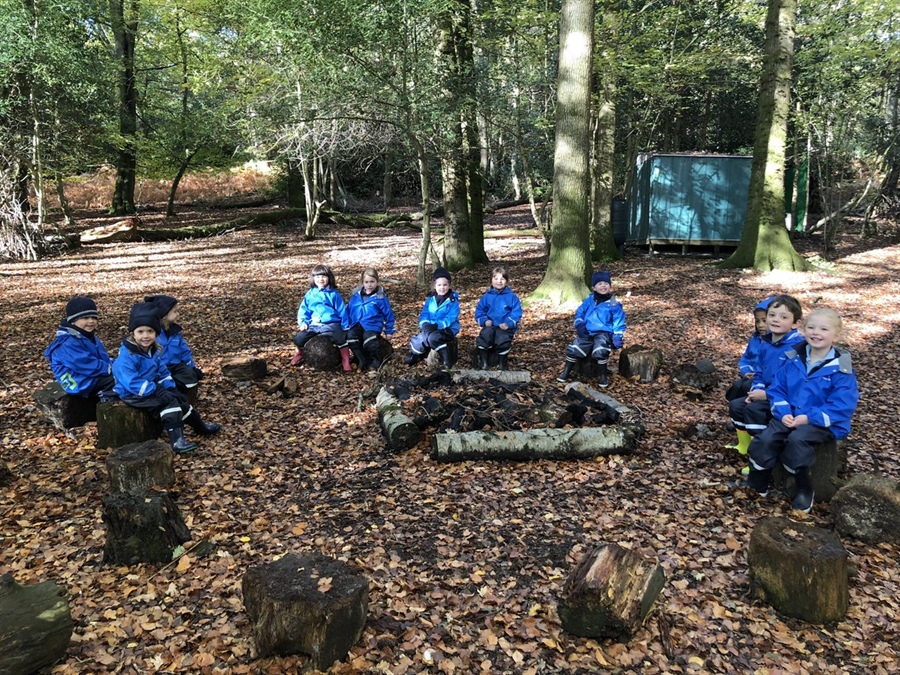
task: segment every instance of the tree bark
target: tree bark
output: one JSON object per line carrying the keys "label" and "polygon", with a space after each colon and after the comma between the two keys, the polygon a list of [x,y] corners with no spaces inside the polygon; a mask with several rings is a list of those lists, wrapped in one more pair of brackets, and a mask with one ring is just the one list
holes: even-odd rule
{"label": "tree bark", "polygon": [[794,32],[797,10],[797,0],[768,0],[765,45],[747,210],[741,239],[735,252],[720,265],[725,268],[741,268],[752,267],[762,271],[777,269],[801,271],[808,268],[807,262],[794,248],[785,225],[784,188],[784,172],[788,116],[790,109],[790,95]]}
{"label": "tree bark", "polygon": [[515,384],[531,382],[531,372],[526,370],[489,371],[481,370],[452,370],[452,381],[456,383],[464,381],[487,381],[492,379],[509,384]]}
{"label": "tree bark", "polygon": [[175,485],[174,462],[174,452],[168,444],[158,440],[151,440],[145,442],[126,445],[114,450],[108,455],[106,463],[111,492],[125,492],[136,495],[142,495],[155,486],[159,488],[170,488]]}
{"label": "tree bark", "polygon": [[173,553],[178,546],[190,540],[191,536],[178,508],[167,492],[148,491],[140,495],[134,495],[124,492],[112,493],[103,498],[103,521],[108,532],[104,552],[104,562],[123,565],[130,565],[144,562],[153,563],[167,563],[171,561]]}
{"label": "tree bark", "polygon": [[590,112],[594,4],[593,0],[563,0],[560,15],[560,39],[555,152],[554,157],[553,206],[550,255],[544,278],[531,297],[550,300],[558,305],[574,305],[582,300],[591,268],[588,198],[589,192]]}
{"label": "tree bark", "polygon": [[118,63],[118,86],[119,134],[116,164],[116,179],[111,211],[114,215],[123,215],[135,212],[134,196],[136,179],[137,94],[135,80],[135,47],[138,27],[139,7],[138,0],[110,0],[112,26],[115,42],[115,56]]}
{"label": "tree bark", "polygon": [[436,461],[493,460],[579,459],[616,454],[630,455],[636,447],[641,432],[635,427],[623,425],[593,428],[563,429],[535,429],[524,431],[487,432],[481,431],[447,434],[436,434],[432,440],[431,458]]}
{"label": "tree bark", "polygon": [[65,589],[49,581],[30,586],[23,586],[17,583],[10,574],[3,574],[0,578],[0,673],[34,673],[52,664],[64,656],[70,641],[73,627],[70,609],[65,597]]}
{"label": "tree bark", "polygon": [[[616,106],[617,89],[616,84],[615,51],[611,58],[607,59],[600,70],[595,76],[599,90],[593,118],[593,134],[591,170],[592,260],[596,262],[617,260],[621,257],[615,243],[611,223],[615,154]],[[619,27],[618,10],[608,7],[603,12],[602,28],[613,38]]]}
{"label": "tree bark", "polygon": [[399,451],[407,450],[415,446],[421,438],[421,431],[408,416],[403,413],[398,399],[389,393],[387,389],[382,388],[376,398],[376,406],[382,431],[390,448]]}

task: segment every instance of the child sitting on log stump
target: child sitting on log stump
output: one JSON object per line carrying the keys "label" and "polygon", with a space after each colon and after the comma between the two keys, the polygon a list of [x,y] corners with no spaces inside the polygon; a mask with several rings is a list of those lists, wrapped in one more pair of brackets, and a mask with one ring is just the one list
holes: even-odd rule
{"label": "child sitting on log stump", "polygon": [[754,375],[758,367],[757,363],[762,347],[762,337],[767,333],[766,320],[768,308],[775,296],[760,301],[753,310],[755,329],[748,341],[738,365],[740,378],[734,381],[726,392],[726,401],[731,401],[738,398],[746,397],[750,390]]}
{"label": "child sitting on log stump", "polygon": [[477,304],[475,312],[475,320],[482,329],[476,341],[482,370],[489,369],[489,359],[492,349],[498,356],[499,360],[498,365],[500,370],[507,370],[509,354],[513,337],[522,318],[522,309],[520,299],[508,286],[508,270],[502,266],[497,266],[492,271],[491,287],[487,290]]}
{"label": "child sitting on log stump", "polygon": [[850,433],[851,420],[859,399],[858,387],[849,352],[836,348],[834,344],[842,330],[842,319],[833,309],[815,309],[807,318],[805,325],[806,343],[787,353],[785,366],[780,368],[767,392],[773,418],[759,435],[755,436],[749,446],[750,470],[745,485],[763,496],[767,495],[773,468],[779,460],[788,472],[795,476],[796,490],[791,504],[793,509],[809,512],[813,506],[814,493],[809,469],[815,462],[816,447],[822,443],[844,438]]}
{"label": "child sitting on log stump", "polygon": [[176,306],[178,302],[176,298],[165,295],[145,296],[144,301],[154,306],[160,321],[161,330],[155,339],[162,349],[162,358],[176,384],[177,388],[183,393],[188,394],[189,390],[196,389],[203,376],[202,370],[195,365],[191,350],[184,338],[182,328],[179,324],[175,323],[179,317],[179,311]]}
{"label": "child sitting on log stump", "polygon": [[49,362],[55,378],[66,394],[88,398],[98,398],[101,392],[111,390],[115,384],[110,356],[96,332],[99,324],[99,313],[94,300],[85,296],[75,296],[67,304],[65,310],[65,318],[59,327],[53,340],[43,353]]}
{"label": "child sitting on log stump", "polygon": [[802,318],[802,308],[799,301],[792,296],[782,294],[774,297],[767,308],[766,323],[767,331],[761,338],[755,373],[748,394],[730,401],[729,406],[730,419],[735,428],[737,436],[737,444],[729,447],[736,449],[740,454],[746,454],[752,437],[763,431],[771,418],[770,408],[771,400],[767,395],[767,389],[774,380],[776,374],[785,362],[786,353],[793,350],[804,342],[804,336],[797,330]]}
{"label": "child sitting on log stump", "polygon": [[356,359],[360,370],[372,369],[377,370],[381,365],[379,337],[383,333],[389,342],[394,332],[395,317],[389,300],[380,284],[377,271],[371,267],[364,270],[361,276],[361,285],[354,290],[348,302],[347,315],[347,344]]}
{"label": "child sitting on log stump", "polygon": [[591,279],[592,294],[587,297],[576,311],[574,321],[576,338],[565,350],[565,367],[557,381],[566,382],[577,360],[590,357],[595,359],[599,367],[598,386],[605,388],[608,384],[608,362],[612,349],[621,349],[626,328],[626,316],[622,305],[612,292],[611,274],[607,271],[593,272]]}
{"label": "child sitting on log stump", "polygon": [[408,365],[414,365],[425,358],[431,350],[435,350],[439,355],[444,366],[448,368],[453,365],[453,356],[448,345],[460,331],[460,310],[458,293],[451,289],[451,274],[445,269],[439,266],[432,275],[433,289],[427,296],[420,314],[418,323],[420,332],[411,339],[410,351],[403,361]]}
{"label": "child sitting on log stump", "polygon": [[160,419],[175,453],[184,454],[198,448],[196,444],[185,439],[184,428],[185,420],[199,435],[210,435],[219,432],[222,426],[215,424],[206,424],[184,395],[178,391],[174,380],[163,362],[161,348],[155,340],[161,329],[156,307],[149,303],[138,303],[131,310],[128,327],[130,335],[123,341],[117,357],[113,364],[113,370],[116,380],[115,390],[125,404],[148,412]]}
{"label": "child sitting on log stump", "polygon": [[310,275],[309,289],[305,294],[298,308],[297,317],[299,331],[292,339],[297,351],[290,361],[291,366],[303,363],[303,346],[316,335],[327,335],[340,350],[343,372],[351,372],[350,350],[347,344],[346,333],[343,327],[347,322],[347,312],[345,303],[337,288],[334,273],[327,265],[319,264],[314,267]]}

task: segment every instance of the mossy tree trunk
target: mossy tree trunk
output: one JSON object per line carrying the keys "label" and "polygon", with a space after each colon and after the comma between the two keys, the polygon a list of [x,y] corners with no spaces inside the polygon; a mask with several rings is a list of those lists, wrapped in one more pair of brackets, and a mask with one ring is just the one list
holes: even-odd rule
{"label": "mossy tree trunk", "polygon": [[550,255],[544,279],[531,297],[551,300],[558,305],[577,303],[583,299],[591,269],[588,197],[589,193],[590,115],[594,4],[591,0],[564,0],[560,12],[560,40],[557,97],[556,135],[553,186],[553,206]]}
{"label": "mossy tree trunk", "polygon": [[790,109],[790,94],[794,33],[797,11],[797,0],[769,0],[766,24],[766,41],[762,72],[747,211],[741,240],[735,252],[720,265],[726,268],[755,268],[762,271],[777,269],[800,271],[809,266],[794,248],[785,225],[784,190],[784,171],[788,117]]}

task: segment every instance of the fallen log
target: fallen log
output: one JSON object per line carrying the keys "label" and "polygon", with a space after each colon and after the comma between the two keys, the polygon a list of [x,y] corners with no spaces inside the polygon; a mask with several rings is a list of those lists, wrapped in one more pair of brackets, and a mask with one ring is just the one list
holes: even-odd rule
{"label": "fallen log", "polygon": [[411,448],[417,444],[421,438],[421,431],[411,419],[401,411],[399,400],[386,389],[382,387],[376,398],[376,407],[381,428],[389,447],[394,450],[402,451]]}
{"label": "fallen log", "polygon": [[356,214],[349,214],[329,209],[323,209],[319,212],[323,222],[332,222],[339,225],[360,229],[382,227],[386,228],[403,226],[421,229],[420,225],[413,224],[411,214],[403,213],[386,214],[382,213]]}
{"label": "fallen log", "polygon": [[633,453],[644,429],[637,425],[624,425],[593,428],[563,429],[537,429],[499,432],[477,431],[433,435],[430,459],[443,462],[474,460],[493,460],[582,459],[615,454],[627,455]]}
{"label": "fallen log", "polygon": [[496,380],[508,384],[514,384],[527,383],[531,382],[531,372],[526,370],[510,371],[461,370],[453,370],[451,374],[454,383],[458,383],[464,381],[483,381]]}
{"label": "fallen log", "polygon": [[23,586],[16,582],[10,574],[3,574],[0,578],[0,673],[34,673],[64,657],[71,638],[73,623],[65,589],[49,581],[30,586]]}
{"label": "fallen log", "polygon": [[267,375],[268,369],[266,361],[261,358],[249,356],[225,357],[221,363],[222,376],[234,380],[258,380],[263,378]]}
{"label": "fallen log", "polygon": [[305,209],[277,209],[244,216],[228,221],[206,225],[171,228],[142,228],[139,218],[128,218],[113,224],[82,231],[80,238],[82,244],[147,241],[162,241],[209,237],[266,224],[274,224],[305,216]]}
{"label": "fallen log", "polygon": [[566,393],[572,390],[580,394],[585,397],[607,405],[611,407],[621,414],[631,413],[631,409],[610,396],[599,391],[580,382],[574,382],[565,386]]}

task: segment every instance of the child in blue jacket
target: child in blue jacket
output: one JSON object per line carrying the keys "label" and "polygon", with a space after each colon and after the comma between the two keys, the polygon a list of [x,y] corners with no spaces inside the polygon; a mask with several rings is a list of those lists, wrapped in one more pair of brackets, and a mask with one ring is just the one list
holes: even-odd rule
{"label": "child in blue jacket", "polygon": [[111,360],[102,342],[96,332],[100,320],[96,304],[91,298],[84,296],[75,296],[66,304],[65,317],[58,329],[53,340],[44,352],[56,380],[67,394],[96,399],[100,393],[111,389],[115,383],[112,373]]}
{"label": "child in blue jacket", "polygon": [[593,272],[591,279],[592,294],[588,296],[576,311],[574,321],[576,338],[565,350],[566,359],[563,373],[556,379],[560,382],[566,382],[576,361],[589,356],[595,359],[599,367],[598,382],[599,387],[608,387],[608,362],[612,349],[621,349],[626,328],[626,317],[623,307],[612,292],[611,274],[607,271]]}
{"label": "child in blue jacket", "polygon": [[222,427],[217,424],[206,424],[184,395],[177,390],[175,383],[162,359],[162,349],[155,340],[161,329],[156,307],[149,303],[138,303],[131,310],[128,327],[131,334],[123,341],[112,368],[116,379],[115,391],[125,404],[149,412],[160,419],[174,451],[179,454],[184,454],[196,449],[197,445],[185,439],[183,426],[186,421],[198,434],[205,435],[217,433]]}
{"label": "child in blue jacket", "polygon": [[753,436],[765,429],[771,416],[767,388],[774,380],[776,374],[786,360],[786,354],[805,341],[798,329],[802,318],[802,307],[797,299],[789,295],[782,294],[774,297],[767,310],[767,331],[761,338],[755,373],[748,394],[744,397],[735,399],[729,402],[729,413],[737,435],[737,443],[735,447],[740,454],[746,454]]}
{"label": "child in blue jacket", "polygon": [[361,285],[356,288],[350,297],[347,309],[347,344],[357,361],[360,370],[371,368],[377,370],[382,364],[379,352],[379,337],[383,332],[389,342],[395,330],[395,317],[389,300],[380,284],[377,271],[371,267],[364,270],[361,276]]}
{"label": "child in blue jacket", "polygon": [[755,329],[748,341],[738,365],[740,378],[735,380],[726,392],[726,400],[730,401],[737,398],[746,397],[749,392],[754,375],[757,369],[757,363],[762,347],[762,338],[767,332],[766,322],[767,310],[775,296],[760,301],[753,310]]}
{"label": "child in blue jacket", "polygon": [[513,337],[518,329],[522,316],[522,309],[519,297],[508,287],[508,270],[502,266],[497,266],[492,271],[491,285],[479,301],[475,310],[475,321],[482,329],[476,341],[482,369],[487,370],[489,366],[489,356],[492,349],[499,355],[499,370],[507,370],[509,354]]}
{"label": "child in blue jacket", "polygon": [[851,419],[859,401],[859,391],[849,352],[834,347],[842,329],[842,321],[836,311],[820,307],[807,316],[805,327],[806,343],[787,353],[786,363],[779,369],[767,391],[773,418],[765,429],[753,439],[749,447],[750,471],[746,485],[764,496],[768,493],[771,473],[776,463],[781,462],[785,469],[795,476],[796,489],[791,508],[807,512],[811,511],[814,495],[809,469],[815,462],[815,448],[821,443],[844,438],[851,432]]}
{"label": "child in blue jacket", "polygon": [[186,394],[191,390],[196,388],[203,376],[202,371],[195,364],[191,350],[183,336],[183,328],[176,322],[179,317],[176,298],[165,295],[145,296],[144,301],[151,304],[155,307],[160,320],[161,330],[155,339],[162,349],[162,358],[179,390]]}
{"label": "child in blue jacket", "polygon": [[424,359],[431,350],[435,350],[439,355],[444,366],[450,368],[453,364],[453,358],[448,346],[460,330],[460,310],[458,293],[451,289],[451,275],[446,269],[439,267],[433,272],[433,289],[427,297],[420,313],[418,323],[420,332],[411,339],[410,351],[404,360],[406,364],[413,365]]}
{"label": "child in blue jacket", "polygon": [[351,371],[350,358],[350,351],[347,345],[345,327],[347,321],[346,306],[342,296],[337,289],[334,273],[327,265],[319,264],[314,267],[310,275],[309,289],[305,294],[298,308],[297,315],[298,331],[292,341],[298,350],[291,361],[291,365],[299,365],[303,360],[303,346],[316,335],[327,335],[340,350],[343,371],[347,372]]}

